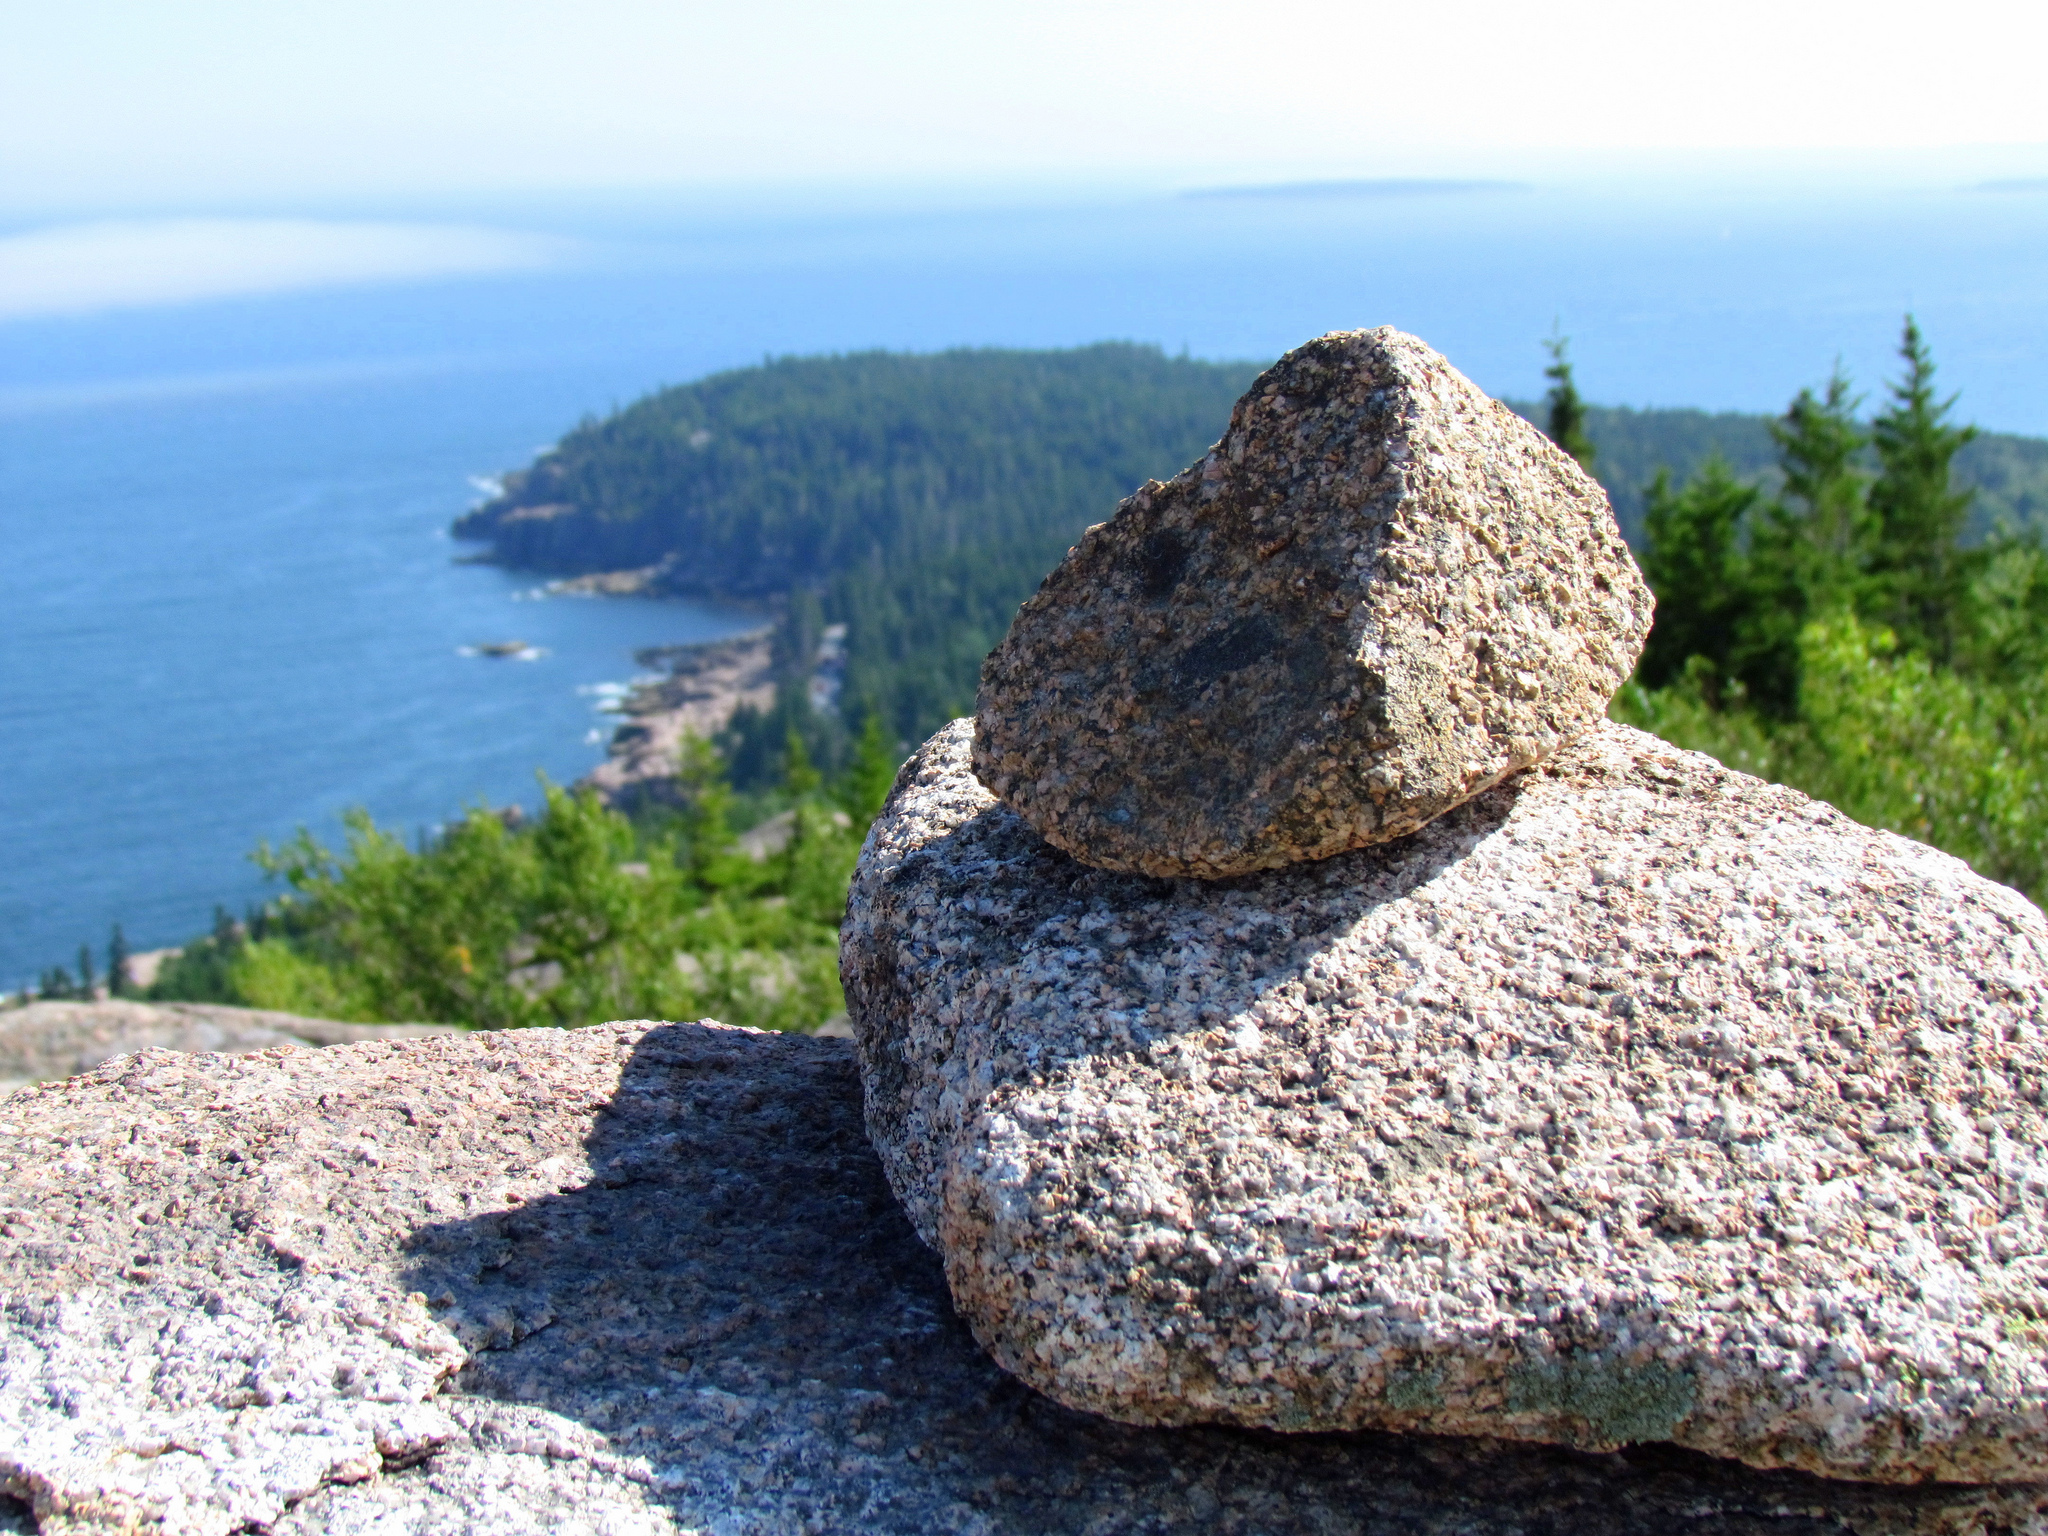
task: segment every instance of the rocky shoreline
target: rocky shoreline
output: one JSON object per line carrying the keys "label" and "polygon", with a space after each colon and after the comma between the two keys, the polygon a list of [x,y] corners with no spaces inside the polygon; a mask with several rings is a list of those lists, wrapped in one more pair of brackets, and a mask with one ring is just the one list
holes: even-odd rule
{"label": "rocky shoreline", "polygon": [[[638,666],[666,671],[667,676],[637,686],[622,699],[619,712],[624,718],[610,741],[607,760],[579,782],[595,790],[604,803],[623,811],[678,803],[674,783],[682,739],[687,735],[708,739],[720,733],[742,706],[765,712],[773,706],[779,682],[774,657],[774,629],[766,627],[722,640],[642,649],[634,654]],[[833,624],[822,629],[805,684],[811,707],[823,714],[838,704],[845,674],[847,625]]]}
{"label": "rocky shoreline", "polygon": [[771,630],[765,628],[723,640],[642,650],[634,656],[639,666],[666,669],[668,676],[636,687],[621,704],[622,723],[613,731],[607,759],[582,780],[607,804],[624,811],[675,802],[673,780],[684,735],[708,738],[722,730],[741,706],[765,710],[773,705],[776,690]]}

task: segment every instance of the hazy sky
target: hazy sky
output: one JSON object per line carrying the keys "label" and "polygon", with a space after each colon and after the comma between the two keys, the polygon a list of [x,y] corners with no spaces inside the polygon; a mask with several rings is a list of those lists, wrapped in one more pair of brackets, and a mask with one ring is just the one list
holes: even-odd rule
{"label": "hazy sky", "polygon": [[1529,151],[2048,144],[2047,7],[2008,0],[1729,0],[1713,5],[1634,0],[1437,0],[1433,4],[1305,0],[1050,0],[1004,5],[942,0],[215,0],[0,0],[0,205],[20,211],[85,211],[635,185],[1144,175],[1173,178],[1391,173],[1479,167]]}

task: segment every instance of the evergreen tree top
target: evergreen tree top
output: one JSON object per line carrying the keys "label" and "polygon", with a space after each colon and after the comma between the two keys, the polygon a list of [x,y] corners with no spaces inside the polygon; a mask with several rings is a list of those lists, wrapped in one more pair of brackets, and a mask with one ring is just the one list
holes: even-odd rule
{"label": "evergreen tree top", "polygon": [[1933,383],[1936,367],[1914,316],[1905,318],[1899,354],[1905,365],[1901,378],[1889,387],[1890,405],[1871,422],[1870,440],[1882,470],[1871,496],[1886,540],[1920,546],[1952,542],[1966,520],[1973,492],[1950,486],[1954,456],[1978,435],[1975,427],[1951,425],[1947,418],[1960,395],[1937,401]]}
{"label": "evergreen tree top", "polygon": [[1543,343],[1553,359],[1543,375],[1553,383],[1546,397],[1547,433],[1556,444],[1590,472],[1597,452],[1586,430],[1587,408],[1575,385],[1572,366],[1567,355],[1569,337],[1554,335]]}

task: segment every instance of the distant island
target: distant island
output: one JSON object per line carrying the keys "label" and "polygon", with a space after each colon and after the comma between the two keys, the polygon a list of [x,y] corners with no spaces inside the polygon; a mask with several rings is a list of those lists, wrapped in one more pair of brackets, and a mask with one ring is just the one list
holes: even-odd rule
{"label": "distant island", "polygon": [[1499,180],[1432,178],[1372,178],[1307,181],[1189,189],[1180,195],[1189,198],[1316,198],[1429,196],[1524,191],[1531,190],[1527,183]]}

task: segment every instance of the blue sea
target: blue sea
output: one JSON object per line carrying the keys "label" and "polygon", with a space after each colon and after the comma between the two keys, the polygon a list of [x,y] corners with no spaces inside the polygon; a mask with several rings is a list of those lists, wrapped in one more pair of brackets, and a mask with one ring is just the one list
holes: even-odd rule
{"label": "blue sea", "polygon": [[[755,624],[756,615],[676,602],[546,597],[534,576],[460,563],[445,530],[493,475],[521,464],[576,422],[660,386],[779,354],[964,345],[1055,346],[1126,337],[1201,356],[1265,360],[1327,329],[1393,323],[1423,336],[1490,392],[1535,398],[1552,328],[1569,334],[1582,390],[1601,403],[1773,411],[1840,361],[1867,391],[1887,377],[1902,312],[1916,312],[1964,416],[1994,430],[2048,434],[2048,189],[1990,190],[1928,175],[1908,186],[1616,181],[1423,190],[1362,186],[1209,197],[1145,188],[764,198],[624,196],[399,212],[547,238],[545,262],[490,274],[373,282],[0,320],[0,725],[6,741],[0,868],[0,987],[21,983],[122,923],[135,948],[176,943],[267,892],[249,849],[305,826],[332,840],[349,805],[411,833],[478,803],[535,802],[537,772],[570,781],[601,758],[606,704],[634,674],[634,648],[713,637]],[[478,642],[516,639],[535,650],[529,661],[463,655]],[[391,210],[327,210],[321,218],[393,217]]]}

